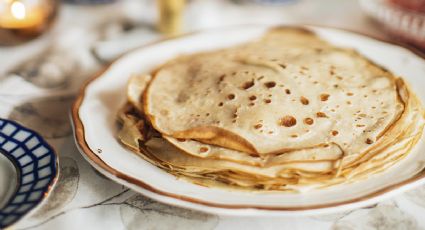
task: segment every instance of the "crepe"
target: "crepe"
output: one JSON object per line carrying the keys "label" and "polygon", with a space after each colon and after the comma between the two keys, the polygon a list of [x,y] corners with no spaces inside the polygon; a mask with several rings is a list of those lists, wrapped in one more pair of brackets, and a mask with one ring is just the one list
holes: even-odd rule
{"label": "crepe", "polygon": [[270,31],[258,40],[237,46],[204,53],[199,53],[177,57],[158,67],[153,72],[134,76],[129,81],[127,92],[128,102],[119,114],[120,130],[118,137],[123,144],[150,162],[174,175],[204,186],[229,186],[237,189],[299,191],[309,188],[322,188],[342,183],[351,183],[387,169],[405,157],[421,137],[424,124],[424,112],[420,101],[403,80],[351,49],[336,47],[307,30],[296,28],[278,28]]}
{"label": "crepe", "polygon": [[[328,161],[316,162],[312,164],[306,163],[283,164],[269,167],[255,167],[228,161],[198,158],[177,149],[164,139],[158,137],[152,138],[140,147],[137,152],[154,164],[179,177],[183,177],[188,180],[207,186],[211,186],[211,183],[216,184],[217,180],[227,184],[247,189],[262,190],[266,189],[271,190],[298,191],[302,190],[307,185],[312,185],[318,187],[323,187],[328,185],[332,185],[344,182],[352,182],[368,176],[372,173],[381,171],[394,164],[405,156],[408,151],[417,141],[421,135],[420,131],[424,125],[420,123],[412,133],[403,133],[402,141],[394,145],[390,145],[384,150],[370,158],[358,167],[352,167],[344,169],[339,178],[334,175],[339,166],[334,162]],[[417,136],[409,136],[414,132]]]}
{"label": "crepe", "polygon": [[[155,129],[164,134],[177,138],[195,139],[201,142],[250,153],[261,155],[272,153],[280,153],[295,149],[305,148],[333,142],[339,145],[347,155],[367,149],[379,136],[388,127],[395,122],[403,110],[403,106],[398,97],[394,76],[378,66],[372,64],[366,59],[354,51],[334,48],[318,50],[307,48],[300,44],[285,40],[288,32],[283,32],[280,37],[274,35],[279,42],[270,46],[267,37],[251,44],[208,53],[197,54],[178,58],[162,66],[155,74],[147,90],[143,101],[145,113]],[[310,34],[302,34],[298,37],[313,36]]]}

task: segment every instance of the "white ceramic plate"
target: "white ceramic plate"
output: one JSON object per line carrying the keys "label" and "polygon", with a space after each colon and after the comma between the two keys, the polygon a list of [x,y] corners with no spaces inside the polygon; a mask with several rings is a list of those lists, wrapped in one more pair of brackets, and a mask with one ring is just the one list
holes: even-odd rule
{"label": "white ceramic plate", "polygon": [[[77,144],[83,156],[97,169],[110,178],[156,200],[174,205],[218,214],[241,215],[279,215],[322,214],[370,205],[395,194],[425,183],[425,163],[424,144],[422,140],[408,157],[384,173],[373,176],[366,180],[357,183],[333,187],[329,189],[297,194],[281,193],[253,193],[229,191],[203,187],[180,180],[149,163],[125,148],[117,141],[115,119],[117,112],[126,100],[125,87],[129,76],[135,73],[146,73],[156,66],[177,55],[215,49],[235,45],[258,37],[271,27],[263,26],[241,26],[192,34],[170,40],[163,41],[140,48],[122,57],[84,87],[73,107],[72,116]],[[425,91],[419,89],[425,85],[425,60],[404,48],[362,35],[335,29],[315,27],[308,27],[324,39],[328,40],[336,45],[354,48],[377,63],[402,76],[411,83],[421,99],[425,102]]]}

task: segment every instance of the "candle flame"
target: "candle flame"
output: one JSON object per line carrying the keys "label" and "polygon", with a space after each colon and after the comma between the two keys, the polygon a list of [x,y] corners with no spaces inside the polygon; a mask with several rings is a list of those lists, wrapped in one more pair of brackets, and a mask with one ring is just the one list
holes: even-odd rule
{"label": "candle flame", "polygon": [[14,1],[11,6],[11,12],[14,17],[21,20],[25,18],[26,14],[26,10],[25,6],[22,2],[18,1]]}

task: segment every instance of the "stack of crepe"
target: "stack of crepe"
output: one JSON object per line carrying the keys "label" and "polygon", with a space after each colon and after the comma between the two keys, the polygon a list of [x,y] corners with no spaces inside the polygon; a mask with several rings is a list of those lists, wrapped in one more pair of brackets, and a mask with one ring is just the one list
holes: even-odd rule
{"label": "stack of crepe", "polygon": [[277,190],[292,191],[307,187],[322,187],[356,181],[387,169],[405,157],[421,136],[424,123],[424,112],[419,100],[402,79],[372,62],[354,50],[334,46],[307,30],[298,28],[276,28],[268,32],[260,39],[237,46],[209,52],[181,56],[167,62],[151,73],[132,77],[127,88],[128,102],[119,114],[120,129],[119,138],[122,143],[150,162],[174,175],[205,186],[227,186],[251,190]]}

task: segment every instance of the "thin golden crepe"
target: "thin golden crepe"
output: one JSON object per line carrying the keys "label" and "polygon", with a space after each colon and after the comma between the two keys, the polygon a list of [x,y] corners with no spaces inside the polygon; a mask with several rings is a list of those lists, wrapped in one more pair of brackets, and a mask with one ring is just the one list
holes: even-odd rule
{"label": "thin golden crepe", "polygon": [[421,136],[423,128],[423,109],[418,99],[401,80],[352,50],[335,47],[306,30],[293,28],[273,29],[257,41],[221,50],[178,57],[161,66],[151,74],[132,77],[128,85],[127,93],[129,102],[120,113],[119,118],[122,127],[118,136],[121,142],[152,163],[179,177],[183,177],[195,183],[210,186],[224,184],[246,189],[287,190],[299,190],[306,186],[324,187],[345,182],[355,181],[384,170],[404,158]]}
{"label": "thin golden crepe", "polygon": [[[373,64],[354,51],[329,47],[319,49],[307,47],[292,40],[285,40],[289,33],[298,33],[291,30],[282,30],[274,33],[272,43],[267,35],[259,41],[218,51],[185,56],[171,61],[157,70],[147,89],[143,102],[145,113],[150,122],[160,133],[177,138],[195,139],[201,142],[260,155],[285,152],[290,150],[316,146],[325,143],[336,143],[347,155],[369,148],[368,140],[375,141],[380,134],[397,119],[403,110],[403,105],[397,95],[395,80],[392,74]],[[303,32],[298,37],[310,37],[315,35]]]}

